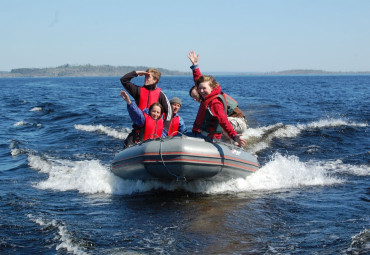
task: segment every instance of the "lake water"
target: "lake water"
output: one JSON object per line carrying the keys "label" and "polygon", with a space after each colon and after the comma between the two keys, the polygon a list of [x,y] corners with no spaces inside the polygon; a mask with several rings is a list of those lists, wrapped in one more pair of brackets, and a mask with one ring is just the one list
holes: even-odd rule
{"label": "lake water", "polygon": [[[146,183],[123,180],[110,173],[110,162],[120,150],[131,126],[125,103],[118,94],[122,88],[118,77],[62,78],[28,78],[0,79],[1,92],[0,97],[1,125],[0,140],[0,254],[367,254],[370,250],[370,162],[369,120],[370,116],[370,76],[216,76],[224,91],[235,98],[248,119],[249,128],[244,135],[248,142],[248,150],[256,155],[261,165],[261,170],[245,179],[235,179],[220,183],[206,182],[174,183],[167,185],[154,182]],[[162,77],[159,85],[169,98],[180,97],[184,103],[180,112],[190,130],[199,106],[187,95],[192,83],[192,77],[179,77]],[[142,76],[132,80],[137,84],[143,84]]]}

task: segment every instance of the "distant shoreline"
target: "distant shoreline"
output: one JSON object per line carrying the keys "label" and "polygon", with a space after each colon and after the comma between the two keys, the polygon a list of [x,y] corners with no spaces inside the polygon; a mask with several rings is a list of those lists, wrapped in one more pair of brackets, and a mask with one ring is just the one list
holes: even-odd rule
{"label": "distant shoreline", "polygon": [[[145,66],[120,66],[100,65],[96,66],[90,65],[72,65],[66,64],[58,67],[40,68],[23,68],[13,69],[9,72],[4,71],[0,71],[0,78],[45,77],[113,77],[117,76],[119,77],[133,70],[145,70],[149,68]],[[294,70],[289,70],[273,72],[207,72],[207,74],[216,75],[227,75],[254,76],[277,76],[292,75],[290,76],[299,75],[370,75],[370,71],[354,72],[334,72],[319,70],[311,70],[298,69]],[[184,72],[166,69],[162,68],[158,68],[161,72],[163,76],[187,76],[193,74],[190,72]]]}
{"label": "distant shoreline", "polygon": [[300,71],[292,70],[285,70],[287,71],[269,72],[209,72],[206,74],[217,75],[223,75],[228,76],[226,75],[247,76],[293,76],[297,75],[304,76],[317,75],[315,76],[326,75],[370,75],[370,71],[362,72],[340,72],[320,71],[318,70],[317,72],[313,71],[305,70],[298,70]]}
{"label": "distant shoreline", "polygon": [[[71,65],[68,64],[56,67],[42,68],[23,68],[13,69],[9,72],[0,71],[0,77],[7,78],[37,77],[99,77],[122,76],[125,74],[134,70],[146,70],[150,67],[142,66],[119,66],[101,65],[97,66],[89,65]],[[163,68],[157,68],[164,76],[169,75],[191,75],[191,72],[183,72],[165,69]]]}

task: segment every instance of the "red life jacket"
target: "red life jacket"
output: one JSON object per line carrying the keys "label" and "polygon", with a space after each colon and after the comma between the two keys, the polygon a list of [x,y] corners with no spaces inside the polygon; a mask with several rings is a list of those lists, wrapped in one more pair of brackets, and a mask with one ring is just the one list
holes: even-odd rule
{"label": "red life jacket", "polygon": [[157,119],[159,120],[154,120],[151,116],[145,113],[144,112],[145,121],[144,125],[139,129],[140,131],[140,133],[138,137],[137,142],[142,141],[144,141],[148,139],[155,139],[160,138],[163,130],[163,119],[161,118]]}
{"label": "red life jacket", "polygon": [[160,88],[156,88],[153,90],[149,90],[144,86],[140,88],[140,95],[138,107],[140,110],[144,110],[145,108],[149,108],[153,103],[158,102],[161,90]]}
{"label": "red life jacket", "polygon": [[[197,115],[193,126],[201,130],[211,133],[210,131],[213,129],[212,127],[219,122],[217,120],[216,118],[212,116],[214,118],[210,118],[210,114],[208,110],[208,106],[211,101],[215,99],[220,95],[218,94],[216,94],[202,101],[199,107],[198,113]],[[213,119],[214,120],[210,122],[211,119]],[[206,119],[206,115],[207,117],[207,122]],[[216,123],[211,123],[214,122]]]}
{"label": "red life jacket", "polygon": [[222,129],[223,130],[216,117],[213,116],[208,110],[208,106],[212,100],[217,100],[216,97],[220,98],[224,106],[225,110],[225,115],[227,116],[232,113],[235,108],[237,105],[237,101],[225,93],[221,92],[221,94],[217,94],[212,96],[201,102],[196,119],[194,123],[194,127],[195,127],[202,131],[205,131],[211,134],[222,133]]}
{"label": "red life jacket", "polygon": [[173,136],[177,135],[179,127],[179,116],[176,116],[172,118],[170,124],[168,131],[168,136]]}

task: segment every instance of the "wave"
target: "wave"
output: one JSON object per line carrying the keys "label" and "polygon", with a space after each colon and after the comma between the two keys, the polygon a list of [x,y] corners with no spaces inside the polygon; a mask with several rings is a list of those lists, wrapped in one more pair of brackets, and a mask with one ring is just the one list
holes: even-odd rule
{"label": "wave", "polygon": [[364,229],[364,230],[352,237],[352,241],[350,247],[346,250],[347,254],[366,254],[370,247],[369,246],[370,234],[369,229]]}
{"label": "wave", "polygon": [[[368,127],[368,123],[361,123],[340,119],[327,118],[329,119],[323,119],[306,124],[289,125],[289,124],[278,123],[264,127],[252,128],[248,128],[243,134],[243,138],[247,139],[247,145],[246,149],[251,153],[255,154],[269,147],[273,139],[291,138],[296,137],[303,131],[308,130],[332,127],[348,126],[355,127]],[[101,125],[85,125],[77,124],[73,126],[77,129],[88,132],[99,132],[118,139],[124,140],[132,130],[128,128],[121,130],[115,129]],[[316,148],[310,148],[312,152]]]}
{"label": "wave", "polygon": [[41,107],[34,107],[29,111],[39,112],[43,111],[43,108]]}
{"label": "wave", "polygon": [[[297,156],[285,156],[275,153],[259,171],[244,179],[236,179],[224,182],[196,181],[187,183],[177,182],[166,184],[154,181],[146,182],[124,180],[114,175],[110,170],[110,166],[102,164],[99,160],[70,160],[60,159],[46,155],[39,156],[32,152],[20,149],[16,142],[10,146],[12,156],[16,156],[22,153],[27,154],[30,167],[48,175],[46,179],[32,185],[39,189],[52,189],[62,191],[75,190],[79,192],[91,194],[98,193],[127,195],[149,191],[155,189],[175,190],[180,189],[196,193],[215,194],[255,191],[274,191],[284,189],[292,189],[309,186],[341,184],[345,181],[346,175],[365,176],[370,175],[370,168],[366,165],[356,165],[344,164],[341,160],[323,161],[311,160],[303,163]],[[342,125],[353,125],[364,126],[364,124],[347,122],[340,120],[324,120],[302,125],[292,126],[279,123],[274,125],[253,129],[248,129],[246,133],[251,138],[256,138],[257,142],[251,147],[256,151],[266,148],[271,140],[276,138],[297,136],[303,129]],[[130,130],[122,131],[100,125],[75,125],[75,129],[91,132],[101,132],[119,139],[124,139]]]}
{"label": "wave", "polygon": [[354,169],[353,174],[369,174],[370,171],[368,166],[357,167],[344,164],[340,161],[323,162],[317,161],[302,162],[295,156],[284,156],[279,154],[275,154],[266,165],[257,172],[244,179],[240,178],[222,182],[205,181],[181,182],[174,182],[167,184],[155,181],[146,182],[138,181],[124,180],[114,175],[110,170],[109,166],[104,165],[98,160],[88,160],[74,161],[54,158],[49,156],[44,156],[28,155],[28,161],[30,167],[48,175],[47,179],[33,184],[37,189],[50,189],[62,191],[75,190],[82,193],[92,194],[97,193],[128,195],[145,192],[155,189],[161,189],[172,191],[179,189],[195,193],[216,194],[262,191],[274,192],[283,189],[292,189],[313,186],[323,186],[343,183],[346,179],[338,177],[342,173],[348,173],[348,169]]}
{"label": "wave", "polygon": [[340,119],[329,118],[327,119],[322,119],[318,121],[315,121],[309,124],[305,125],[303,125],[303,129],[306,126],[310,128],[318,128],[333,127],[342,126],[361,127],[368,127],[368,123],[360,123],[346,120]]}
{"label": "wave", "polygon": [[12,125],[15,126],[22,126],[31,125],[27,122],[23,121],[19,121],[14,124]]}
{"label": "wave", "polygon": [[27,126],[32,127],[37,126],[35,127],[41,128],[42,126],[42,124],[40,123],[36,124],[32,123],[29,123],[25,121],[19,121],[13,124],[14,127]]}
{"label": "wave", "polygon": [[272,140],[276,138],[280,139],[283,138],[291,138],[296,137],[303,131],[315,129],[321,129],[331,127],[349,126],[352,127],[368,127],[368,123],[361,123],[349,121],[348,120],[328,118],[329,119],[323,119],[306,124],[302,124],[292,125],[280,123],[264,127],[253,128],[249,128],[243,133],[243,137],[247,140],[247,149],[252,153],[256,153],[261,151],[269,147]]}
{"label": "wave", "polygon": [[112,137],[123,140],[126,139],[126,138],[131,131],[131,129],[127,128],[126,128],[123,130],[118,130],[108,127],[101,125],[85,125],[77,124],[73,126],[75,127],[75,129],[84,131],[89,132],[98,132],[103,133],[111,137]]}
{"label": "wave", "polygon": [[84,252],[82,247],[81,247],[73,242],[73,239],[66,226],[62,223],[60,223],[55,220],[47,220],[40,217],[36,217],[31,214],[28,214],[27,217],[32,221],[36,223],[42,227],[42,230],[47,231],[45,230],[51,229],[57,231],[57,234],[55,234],[55,238],[52,240],[56,240],[60,242],[56,247],[56,250],[62,249],[66,249],[68,253],[70,253],[78,255],[84,255],[89,253]]}
{"label": "wave", "polygon": [[208,193],[225,193],[260,191],[275,191],[285,189],[292,189],[313,186],[323,186],[343,183],[345,180],[331,175],[332,165],[327,165],[322,162],[302,162],[295,156],[284,156],[278,153],[273,155],[270,161],[257,172],[249,176],[245,179],[237,179],[222,183],[216,184],[203,192]]}
{"label": "wave", "polygon": [[368,165],[356,165],[346,164],[341,161],[343,160],[337,159],[339,160],[335,160],[326,162],[321,162],[317,164],[319,164],[323,167],[329,169],[331,169],[332,173],[340,174],[344,174],[356,176],[370,176],[370,166]]}
{"label": "wave", "polygon": [[19,141],[15,140],[12,140],[10,143],[9,147],[11,155],[14,157],[15,157],[21,154],[27,154],[27,151],[20,148],[19,147]]}
{"label": "wave", "polygon": [[28,157],[29,166],[34,169],[38,170],[43,173],[47,173],[49,177],[45,180],[34,184],[34,187],[41,189],[52,189],[62,191],[76,190],[82,193],[93,194],[97,193],[114,194],[129,195],[133,193],[150,191],[149,190],[160,187],[160,183],[144,183],[140,181],[132,181],[124,180],[116,176],[110,171],[109,166],[102,165],[99,160],[93,160],[73,161],[51,158],[53,157],[47,157],[41,158],[40,156],[30,155]]}

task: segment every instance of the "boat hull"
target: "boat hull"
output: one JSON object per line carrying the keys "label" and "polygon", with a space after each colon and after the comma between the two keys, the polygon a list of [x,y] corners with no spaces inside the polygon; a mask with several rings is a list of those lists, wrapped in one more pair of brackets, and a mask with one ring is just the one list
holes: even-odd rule
{"label": "boat hull", "polygon": [[157,140],[151,140],[135,146],[126,149],[117,154],[111,165],[111,171],[116,175],[126,179],[147,181],[148,180],[160,180],[164,181],[177,180],[184,180],[189,181],[202,179],[221,180],[225,180],[233,178],[244,178],[258,170],[259,166],[257,159],[249,153],[239,148],[229,144],[208,142],[204,139],[185,136],[174,137]]}

